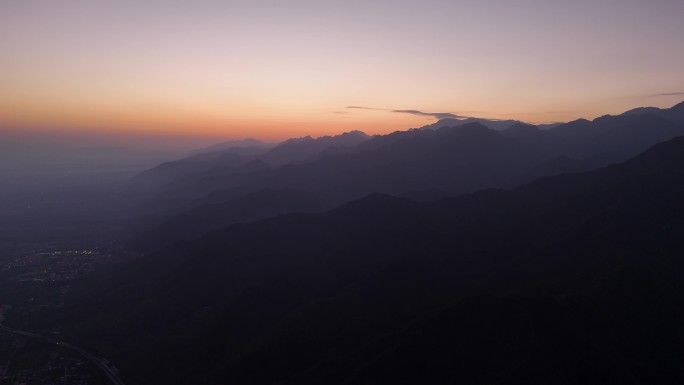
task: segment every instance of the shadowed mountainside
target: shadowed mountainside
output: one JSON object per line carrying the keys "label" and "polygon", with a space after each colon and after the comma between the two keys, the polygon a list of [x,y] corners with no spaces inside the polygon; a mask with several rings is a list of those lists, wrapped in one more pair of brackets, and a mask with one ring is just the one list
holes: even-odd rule
{"label": "shadowed mountainside", "polygon": [[309,136],[301,138],[289,139],[271,148],[262,142],[250,140],[242,141],[233,141],[216,145],[219,149],[213,146],[185,158],[176,161],[164,163],[141,174],[135,179],[141,183],[149,183],[161,185],[176,182],[181,179],[191,176],[202,176],[220,173],[222,169],[238,167],[256,160],[273,166],[302,161],[332,147],[346,147],[356,145],[368,139],[367,135],[359,131],[354,131],[335,136],[324,136],[315,139]]}
{"label": "shadowed mountainside", "polygon": [[[233,225],[194,241],[182,243],[80,284],[67,312],[60,315],[65,332],[85,343],[105,348],[121,365],[123,375],[140,383],[207,383],[226,382],[260,384],[283,383],[373,383],[568,384],[682,383],[683,345],[684,298],[678,284],[684,273],[684,137],[659,144],[627,162],[590,172],[543,178],[510,191],[490,190],[424,204],[376,193],[323,214],[286,215],[250,224]],[[180,368],[169,374],[169,365]],[[79,327],[69,329],[77,318]]]}
{"label": "shadowed mountainside", "polygon": [[138,236],[132,244],[144,249],[154,249],[166,245],[170,242],[197,238],[215,229],[221,228],[236,223],[252,222],[281,214],[296,212],[304,213],[311,212],[319,212],[331,205],[329,203],[321,201],[317,196],[296,191],[265,189],[218,203],[203,204],[162,222],[162,223]]}

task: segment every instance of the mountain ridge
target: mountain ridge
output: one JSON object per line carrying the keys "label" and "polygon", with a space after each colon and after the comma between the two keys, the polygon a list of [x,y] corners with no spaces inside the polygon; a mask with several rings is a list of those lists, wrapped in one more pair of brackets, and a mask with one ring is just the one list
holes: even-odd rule
{"label": "mountain ridge", "polygon": [[[374,192],[398,195],[419,191],[441,191],[441,195],[456,195],[486,188],[511,188],[543,176],[585,171],[623,161],[647,149],[650,145],[683,134],[684,128],[668,118],[669,110],[664,110],[666,115],[655,115],[651,113],[600,117],[592,121],[581,119],[550,129],[540,130],[534,126],[517,123],[502,131],[492,130],[477,122],[426,130],[416,129],[372,137],[353,132],[336,137],[296,140],[280,148],[270,161],[259,156],[251,157],[235,154],[212,153],[161,166],[155,171],[163,182],[152,196],[150,203],[138,211],[150,217],[149,222],[160,222],[160,216],[172,217],[191,210],[207,201],[216,201],[216,191],[223,191],[225,201],[265,189],[296,190],[315,195],[329,208]],[[287,153],[291,162],[280,165],[271,160]],[[334,140],[341,140],[342,146],[332,146]],[[302,154],[297,146],[309,146]],[[166,168],[171,170],[165,174],[158,174]],[[294,205],[289,212],[297,211]],[[140,178],[147,179],[147,173]]]}
{"label": "mountain ridge", "polygon": [[[97,314],[121,325],[121,314],[138,314],[124,309],[144,303],[147,322],[160,319],[166,326],[156,328],[142,351],[134,353],[122,346],[113,355],[122,365],[122,372],[146,378],[145,372],[162,373],[170,362],[187,362],[198,368],[162,377],[169,383],[232,381],[242,383],[329,383],[390,382],[549,383],[564,378],[570,383],[675,383],[683,379],[677,359],[665,359],[683,351],[671,341],[684,336],[679,325],[684,320],[683,295],[672,283],[684,274],[684,264],[678,256],[684,249],[684,177],[684,136],[654,146],[628,161],[589,172],[545,177],[511,190],[494,189],[423,203],[376,193],[322,214],[288,214],[248,224],[235,224],[213,232],[198,240],[183,242],[141,259],[124,270],[95,278],[73,300],[72,318],[105,299],[108,306]],[[107,337],[80,331],[81,338],[94,343]],[[136,361],[131,355],[158,357],[158,363]],[[184,339],[172,339],[175,330],[186,330]],[[473,357],[468,365],[454,365],[465,356]],[[141,346],[134,336],[125,336],[131,346]],[[638,321],[628,316],[636,310],[642,314]]]}

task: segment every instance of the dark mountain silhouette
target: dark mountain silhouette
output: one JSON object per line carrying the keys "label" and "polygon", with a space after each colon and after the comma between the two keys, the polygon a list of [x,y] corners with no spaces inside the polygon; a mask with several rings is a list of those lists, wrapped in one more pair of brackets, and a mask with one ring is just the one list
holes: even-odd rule
{"label": "dark mountain silhouette", "polygon": [[640,107],[638,108],[632,109],[627,111],[620,115],[630,116],[628,115],[633,115],[654,114],[658,114],[661,110],[660,108],[652,107]]}
{"label": "dark mountain silhouette", "polygon": [[229,199],[220,199],[220,203],[204,203],[162,222],[150,230],[138,236],[133,244],[137,247],[148,250],[168,245],[177,241],[197,238],[211,231],[236,223],[250,222],[292,212],[318,212],[330,207],[330,204],[311,194],[288,190],[279,190],[266,189]]}
{"label": "dark mountain silhouette", "polygon": [[[337,150],[341,147],[326,147],[332,138],[297,140],[285,143],[254,160],[239,155],[216,153],[202,154],[176,162],[162,165],[138,177],[148,180],[164,181],[161,190],[138,214],[146,213],[153,218],[169,217],[195,207],[209,195],[216,196],[217,190],[227,200],[264,189],[295,190],[317,195],[320,200],[338,204],[375,192],[399,194],[430,189],[453,193],[474,191],[480,188],[502,185],[511,178],[528,170],[546,159],[546,155],[524,143],[520,143],[476,123],[457,127],[435,130],[414,130],[366,139],[355,147]],[[309,149],[328,148],[306,162],[288,164],[275,168],[268,167],[262,159],[280,149],[289,152],[303,145]],[[347,140],[359,134],[346,134],[336,138]],[[220,203],[218,199],[211,199],[212,203]],[[149,219],[151,223],[160,219]]]}
{"label": "dark mountain silhouette", "polygon": [[557,127],[566,123],[560,122],[554,122],[556,123],[537,124],[537,127],[542,130],[549,130]]}
{"label": "dark mountain silhouette", "polygon": [[315,162],[286,166],[275,171],[268,184],[281,188],[296,188],[312,191],[318,191],[342,201],[374,192],[391,193],[395,194],[423,188],[432,188],[455,192],[467,192],[501,183],[512,175],[520,173],[545,158],[534,149],[512,141],[481,125],[476,123],[455,127],[448,127],[433,131],[416,131],[396,134],[397,138],[391,136],[375,138],[360,145],[354,153],[320,159]]}
{"label": "dark mountain silhouette", "polygon": [[[656,145],[634,159],[594,171],[543,178],[509,191],[496,189],[425,203],[375,193],[322,214],[285,215],[253,223],[233,225],[194,241],[181,243],[74,286],[67,310],[39,322],[61,322],[65,333],[78,342],[104,349],[120,366],[122,375],[142,383],[248,383],[347,384],[351,383],[586,384],[675,384],[683,382],[684,294],[679,287],[684,271],[684,136]],[[503,136],[475,124],[457,131],[476,142]],[[448,148],[453,130],[438,130],[436,134]]]}
{"label": "dark mountain silhouette", "polygon": [[[632,110],[618,116],[604,116],[591,121],[582,119],[558,125],[551,129],[535,130],[533,126],[512,120],[501,121],[470,118],[470,120],[444,119],[434,125],[424,127],[434,130],[471,124],[476,121],[485,126],[495,127],[503,135],[527,146],[534,146],[536,152],[547,154],[536,166],[562,156],[579,159],[600,157],[612,162],[620,162],[643,151],[653,144],[680,135],[684,130],[684,102],[669,109],[645,108]],[[242,147],[204,153],[177,161],[163,164],[142,174],[136,181],[156,181],[162,185],[173,182],[174,187],[182,184],[182,179],[192,176],[186,183],[195,184],[205,177],[215,180],[209,186],[216,186],[216,178],[229,178],[233,173],[232,169],[255,159],[263,161],[276,169],[284,165],[319,162],[324,163],[330,158],[340,155],[350,158],[367,156],[366,151],[378,150],[399,141],[404,142],[405,151],[412,152],[411,146],[420,147],[429,135],[428,130],[410,130],[371,138],[361,132],[355,131],[336,136],[316,138],[307,137],[289,140],[264,153],[258,153],[262,148]],[[257,188],[276,187],[268,185],[268,180],[264,180]],[[240,185],[242,181],[227,181],[228,186]],[[421,186],[425,190],[439,186]],[[221,175],[221,170],[229,170],[225,175]],[[300,171],[305,174],[306,166]],[[413,186],[406,186],[406,191]]]}
{"label": "dark mountain silhouette", "polygon": [[571,173],[576,173],[594,170],[611,164],[611,159],[606,156],[597,156],[592,158],[582,159],[572,158],[565,156],[559,156],[530,170],[529,172],[511,179],[509,183],[503,187],[509,188],[528,183],[540,178],[548,176],[553,176]]}
{"label": "dark mountain silhouette", "polygon": [[550,130],[540,130],[536,132],[530,128],[524,129],[520,126],[502,132],[508,136],[539,147],[556,156],[564,156],[582,159],[596,157],[603,157],[613,162],[620,162],[646,149],[656,143],[681,135],[684,131],[684,126],[674,121],[650,114],[633,114],[617,116],[604,116],[591,121],[581,119],[558,126]]}
{"label": "dark mountain silhouette", "polygon": [[142,173],[135,178],[135,182],[147,185],[163,185],[177,181],[199,173],[205,173],[217,169],[230,169],[242,166],[249,163],[268,150],[273,145],[254,139],[244,139],[224,142],[191,152],[184,158],[164,163]]}
{"label": "dark mountain silhouette", "polygon": [[226,147],[219,150],[214,150],[210,147],[201,152],[179,160],[165,163],[143,173],[136,178],[137,183],[154,183],[158,185],[181,181],[189,176],[193,176],[192,183],[200,177],[219,174],[221,170],[229,170],[229,174],[235,168],[256,160],[268,165],[276,166],[289,163],[302,161],[314,156],[330,148],[353,146],[366,140],[370,137],[359,131],[353,131],[336,136],[327,136],[316,138],[307,137],[287,140],[270,149],[262,141],[254,145],[253,140],[249,139],[218,144],[217,148]]}
{"label": "dark mountain silhouette", "polygon": [[333,196],[342,201],[374,192],[392,193],[396,194],[408,191],[429,188],[449,191],[453,193],[473,191],[477,189],[498,185],[544,160],[546,156],[535,148],[509,139],[481,125],[476,123],[455,127],[448,127],[433,131],[416,131],[400,132],[386,136],[374,138],[358,146],[354,152],[321,158],[313,162],[284,166],[274,171],[269,179],[265,181],[267,186],[278,188],[293,188],[319,192]]}
{"label": "dark mountain silhouette", "polygon": [[334,136],[324,136],[315,139],[309,136],[301,138],[291,139],[284,141],[260,158],[268,163],[276,166],[290,163],[303,161],[331,148],[348,147],[352,147],[369,139],[371,137],[360,131],[353,131]]}
{"label": "dark mountain silhouette", "polygon": [[656,116],[670,121],[676,124],[680,125],[684,125],[684,101],[668,109],[662,109],[654,107],[637,108],[627,111],[621,115],[643,115],[648,114]]}
{"label": "dark mountain silhouette", "polygon": [[515,137],[533,136],[539,134],[539,128],[534,125],[523,123],[516,123],[501,131],[505,135]]}
{"label": "dark mountain silhouette", "polygon": [[478,123],[490,129],[497,131],[502,131],[507,129],[516,124],[526,124],[516,120],[501,120],[469,117],[462,119],[449,118],[441,119],[435,123],[421,127],[421,129],[429,129],[433,130],[446,127],[450,127],[474,123]]}
{"label": "dark mountain silhouette", "polygon": [[[414,129],[370,138],[361,133],[353,132],[334,137],[291,139],[262,155],[248,156],[218,151],[202,154],[162,165],[141,175],[138,179],[153,181],[162,186],[136,214],[147,218],[137,221],[143,224],[160,223],[162,219],[183,215],[190,222],[199,222],[190,212],[203,205],[227,202],[265,189],[300,191],[331,205],[343,203],[374,192],[411,196],[420,191],[439,191],[441,196],[472,192],[482,188],[513,187],[541,177],[587,171],[625,160],[658,142],[683,134],[684,128],[673,121],[652,114],[652,108],[644,114],[633,112],[617,116],[604,116],[591,121],[581,119],[546,130],[518,122],[501,131],[490,130],[477,122],[432,130]],[[281,203],[274,203],[279,213],[296,212],[301,207],[294,205],[288,210]],[[675,116],[679,106],[661,111],[663,116]],[[261,212],[259,207],[244,209],[250,212]],[[207,221],[227,226],[228,221]],[[222,206],[213,206],[202,210],[215,210]],[[197,233],[190,234],[179,238],[193,238]],[[232,213],[226,213],[224,218],[235,218]],[[209,231],[215,226],[198,227]]]}
{"label": "dark mountain silhouette", "polygon": [[236,154],[228,150],[209,153],[203,153],[195,155],[175,161],[163,163],[136,176],[135,182],[148,185],[163,186],[169,183],[177,182],[185,178],[209,171],[218,167],[225,169],[235,169],[248,163],[251,161],[251,157],[240,154]]}

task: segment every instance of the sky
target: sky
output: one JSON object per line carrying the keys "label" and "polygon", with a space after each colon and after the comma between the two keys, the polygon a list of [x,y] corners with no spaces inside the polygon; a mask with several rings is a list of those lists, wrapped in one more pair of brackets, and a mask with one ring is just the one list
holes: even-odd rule
{"label": "sky", "polygon": [[438,113],[547,123],[616,114],[638,106],[669,107],[684,100],[684,0],[468,1],[420,0],[275,1],[143,0],[0,0],[0,132],[16,134],[146,138],[157,136],[207,139],[253,137],[274,140],[306,135],[328,135],[356,129],[377,134],[433,123]]}

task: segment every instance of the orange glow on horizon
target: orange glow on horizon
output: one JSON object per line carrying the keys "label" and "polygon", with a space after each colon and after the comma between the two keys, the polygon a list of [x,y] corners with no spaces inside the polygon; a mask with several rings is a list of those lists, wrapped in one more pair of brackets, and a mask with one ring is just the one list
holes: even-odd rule
{"label": "orange glow on horizon", "polygon": [[[339,108],[323,108],[312,111],[301,110],[284,111],[274,108],[272,113],[266,113],[265,110],[232,112],[228,111],[201,111],[155,105],[121,106],[116,108],[105,105],[83,105],[63,103],[49,103],[41,104],[18,100],[0,100],[0,130],[32,130],[38,132],[57,132],[61,131],[74,133],[100,131],[104,133],[124,135],[151,134],[182,137],[184,136],[219,140],[224,139],[255,138],[272,141],[309,135],[314,137],[337,134],[354,130],[359,130],[371,135],[388,133],[422,126],[436,122],[436,118],[387,111]],[[514,119],[536,124],[573,120],[579,118],[594,118],[606,112],[597,106],[594,116],[578,116],[571,111],[564,114],[554,113],[551,120],[548,113],[527,113],[513,112],[498,114],[475,111],[472,115],[482,118],[497,119]],[[623,107],[616,105],[611,113],[617,114],[638,105]],[[662,102],[661,107],[669,107],[674,103]]]}
{"label": "orange glow on horizon", "polygon": [[[684,6],[681,1],[667,1],[656,7],[642,1],[614,7],[600,2],[568,2],[539,7],[520,7],[513,2],[483,3],[406,0],[390,8],[380,2],[321,2],[297,0],[285,7],[282,2],[163,2],[158,0],[102,2],[79,0],[26,0],[3,2],[0,9],[0,130],[112,132],[128,136],[141,133],[226,139],[248,137],[277,140],[306,135],[331,135],[352,130],[381,134],[433,123],[432,117],[390,112],[394,109],[452,113],[482,118],[515,119],[535,124],[596,117],[605,113],[616,114],[638,106],[670,107],[684,99],[684,73],[680,69],[684,56],[684,25],[680,19]],[[379,110],[345,110],[350,104]],[[646,29],[643,20],[658,20]]]}

